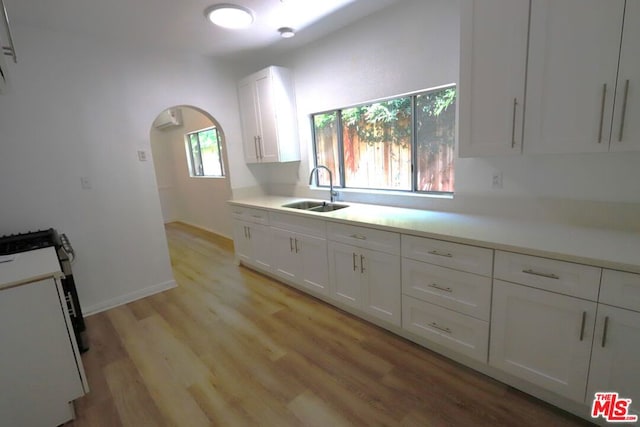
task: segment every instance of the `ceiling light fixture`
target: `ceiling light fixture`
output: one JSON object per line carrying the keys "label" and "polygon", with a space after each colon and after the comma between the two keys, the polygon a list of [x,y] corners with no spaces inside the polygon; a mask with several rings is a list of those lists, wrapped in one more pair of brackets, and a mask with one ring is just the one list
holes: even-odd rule
{"label": "ceiling light fixture", "polygon": [[291,38],[295,36],[295,32],[292,28],[288,27],[282,27],[278,29],[278,31],[282,38]]}
{"label": "ceiling light fixture", "polygon": [[230,29],[240,29],[249,27],[253,23],[254,19],[253,12],[249,9],[241,6],[230,4],[217,4],[207,8],[205,11],[205,16],[213,23],[218,26]]}

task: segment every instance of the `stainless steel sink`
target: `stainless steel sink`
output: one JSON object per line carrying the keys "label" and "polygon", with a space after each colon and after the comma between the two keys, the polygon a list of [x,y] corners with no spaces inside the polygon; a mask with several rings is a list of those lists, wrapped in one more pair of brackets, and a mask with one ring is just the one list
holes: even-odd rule
{"label": "stainless steel sink", "polygon": [[314,201],[308,200],[304,200],[283,205],[281,206],[289,208],[304,210],[315,212],[329,212],[341,209],[348,207],[348,205],[332,203]]}
{"label": "stainless steel sink", "polygon": [[348,207],[348,205],[337,204],[333,203],[328,203],[315,207],[307,209],[310,211],[317,212],[329,212],[341,209]]}
{"label": "stainless steel sink", "polygon": [[312,208],[318,207],[322,206],[324,202],[312,201],[306,200],[304,201],[300,201],[283,205],[283,207],[291,208],[295,209],[308,210]]}

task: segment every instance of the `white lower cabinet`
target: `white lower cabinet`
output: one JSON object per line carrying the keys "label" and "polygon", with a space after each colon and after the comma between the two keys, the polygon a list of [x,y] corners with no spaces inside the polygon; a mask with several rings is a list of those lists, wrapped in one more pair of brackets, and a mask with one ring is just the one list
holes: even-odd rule
{"label": "white lower cabinet", "polygon": [[640,313],[600,304],[598,310],[596,325],[596,333],[594,337],[586,403],[590,403],[593,399],[596,392],[618,392],[620,397],[632,399],[632,412],[640,416]]}
{"label": "white lower cabinet", "polygon": [[489,335],[489,323],[415,298],[403,294],[402,309],[403,316],[402,323],[404,329],[435,343],[482,362],[486,364]]}
{"label": "white lower cabinet", "polygon": [[400,259],[399,255],[376,251],[346,244],[329,241],[329,267],[330,277],[334,299],[349,306],[359,309],[375,317],[400,327],[401,321],[401,296],[400,273]]}
{"label": "white lower cabinet", "polygon": [[[244,263],[325,297],[327,301],[353,308],[354,313],[382,320],[388,325],[401,326],[408,338],[427,345],[432,343],[444,353],[451,352],[488,365],[488,370],[512,385],[528,390],[527,383],[583,405],[586,412],[578,414],[586,418],[596,392],[618,392],[621,398],[632,399],[631,413],[638,414],[640,393],[640,275],[546,258],[409,235],[296,215],[234,207],[234,239],[237,258]],[[554,398],[548,398],[551,403],[563,405]],[[498,370],[509,375],[500,377]]]}
{"label": "white lower cabinet", "polygon": [[268,226],[260,224],[236,220],[234,222],[234,241],[236,256],[239,261],[267,271],[271,270],[271,247],[270,230]]}
{"label": "white lower cabinet", "polygon": [[595,333],[592,350],[591,363],[586,400],[587,405],[592,401],[596,392],[618,392],[621,398],[632,399],[631,413],[640,416],[640,342],[640,275],[612,270],[604,270],[602,279]]}
{"label": "white lower cabinet", "polygon": [[489,362],[492,366],[570,399],[580,402],[584,402],[596,313],[596,303],[577,298],[501,281],[494,279],[491,327],[491,337]]}
{"label": "white lower cabinet", "polygon": [[311,290],[329,296],[329,290],[327,248],[327,242],[325,238],[293,232],[279,228],[271,227],[272,235],[273,269],[275,274]]}

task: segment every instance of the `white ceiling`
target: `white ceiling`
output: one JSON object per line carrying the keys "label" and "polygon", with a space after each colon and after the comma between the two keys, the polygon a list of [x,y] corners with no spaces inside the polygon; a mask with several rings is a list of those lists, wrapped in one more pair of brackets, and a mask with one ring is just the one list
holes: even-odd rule
{"label": "white ceiling", "polygon": [[[284,0],[188,0],[4,0],[12,25],[21,24],[81,35],[88,35],[134,46],[190,51],[212,56],[236,56],[267,48],[283,50],[298,47],[348,25],[365,16],[403,0]],[[229,30],[216,27],[205,18],[204,11],[208,6],[219,3],[233,3],[247,7],[254,12],[255,22],[248,30]],[[283,26],[293,27],[297,32],[296,38],[281,39],[276,29]]]}

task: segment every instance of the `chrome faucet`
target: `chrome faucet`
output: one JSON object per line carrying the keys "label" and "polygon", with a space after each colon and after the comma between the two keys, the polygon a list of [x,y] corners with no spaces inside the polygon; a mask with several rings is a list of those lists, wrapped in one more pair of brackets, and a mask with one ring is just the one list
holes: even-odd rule
{"label": "chrome faucet", "polygon": [[310,186],[313,182],[313,175],[315,171],[316,173],[316,181],[319,185],[319,178],[318,173],[319,169],[324,169],[328,172],[329,176],[330,196],[330,202],[333,203],[335,199],[336,193],[333,189],[332,173],[330,169],[327,167],[323,165],[318,165],[311,170],[309,178],[309,184]]}

